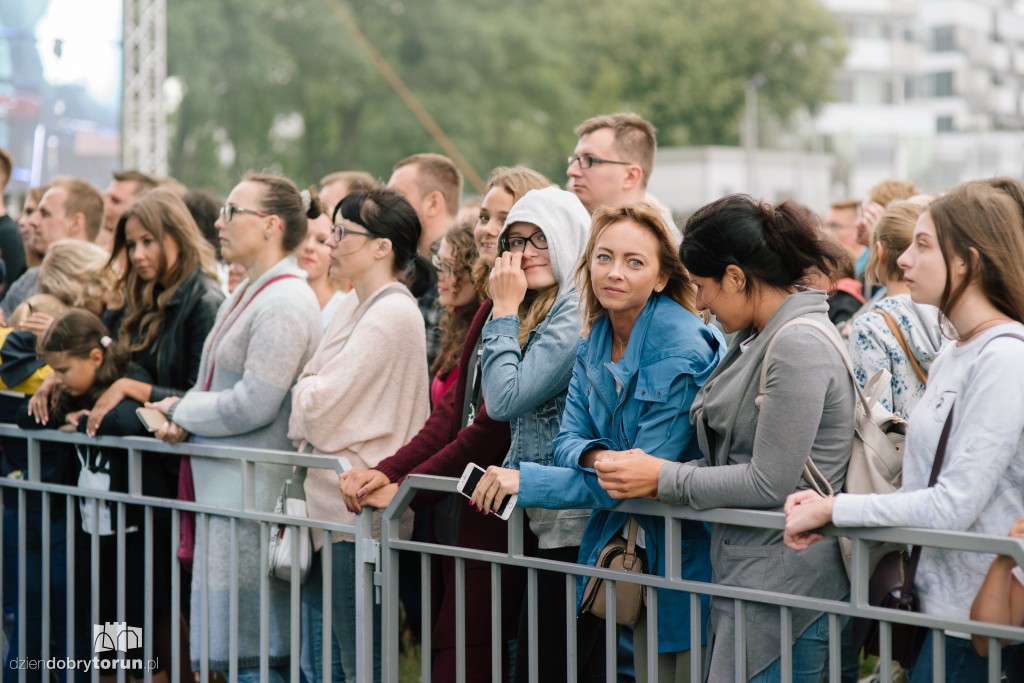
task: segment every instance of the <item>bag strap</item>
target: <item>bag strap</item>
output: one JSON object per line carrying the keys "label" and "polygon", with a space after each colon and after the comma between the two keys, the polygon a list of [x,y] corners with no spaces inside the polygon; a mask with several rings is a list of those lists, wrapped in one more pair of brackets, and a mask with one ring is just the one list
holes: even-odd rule
{"label": "bag strap", "polygon": [[637,557],[636,548],[636,543],[638,532],[638,523],[636,519],[633,515],[629,515],[629,520],[627,534],[627,541],[625,551],[623,558],[623,568],[630,572]]}
{"label": "bag strap", "polygon": [[888,312],[881,310],[874,311],[882,317],[889,329],[895,337],[906,357],[912,366],[918,378],[924,386],[927,384],[927,374],[920,365],[914,354],[911,351],[904,335],[894,318]]}
{"label": "bag strap", "polygon": [[[336,353],[336,355],[341,353],[351,338],[358,324],[374,305],[388,296],[395,294],[405,294],[411,298],[413,298],[408,289],[404,287],[391,287],[372,298],[353,324],[346,339]],[[300,479],[304,482],[307,472],[307,467],[294,466],[293,471],[293,476],[296,480]]]}
{"label": "bag strap", "polygon": [[[769,341],[762,361],[758,393],[754,403],[759,407],[767,390],[767,378],[769,361],[781,334],[784,330],[800,325],[811,327],[819,330],[837,351],[844,362],[855,389],[856,398],[867,415],[871,415],[871,409],[878,398],[879,392],[873,392],[871,397],[866,396],[856,377],[847,349],[837,338],[837,332],[819,321],[805,317],[797,317],[783,324]],[[803,469],[802,476],[818,494],[824,497],[834,496],[834,488],[808,455]]]}
{"label": "bag strap", "polygon": [[[929,478],[928,487],[932,487],[936,483],[943,464],[954,415],[955,402],[949,411],[940,436]],[[909,606],[910,597],[921,553],[923,547],[918,545],[912,548],[910,558],[906,570],[900,597],[900,605],[904,607]]]}

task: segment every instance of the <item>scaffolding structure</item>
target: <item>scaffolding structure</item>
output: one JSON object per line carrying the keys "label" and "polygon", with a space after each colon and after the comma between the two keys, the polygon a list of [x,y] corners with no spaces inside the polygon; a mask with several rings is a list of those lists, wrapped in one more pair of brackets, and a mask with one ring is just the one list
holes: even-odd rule
{"label": "scaffolding structure", "polygon": [[124,62],[123,116],[122,131],[122,167],[157,175],[166,175],[168,171],[168,133],[163,91],[167,68],[167,51],[166,0],[124,0],[123,8]]}

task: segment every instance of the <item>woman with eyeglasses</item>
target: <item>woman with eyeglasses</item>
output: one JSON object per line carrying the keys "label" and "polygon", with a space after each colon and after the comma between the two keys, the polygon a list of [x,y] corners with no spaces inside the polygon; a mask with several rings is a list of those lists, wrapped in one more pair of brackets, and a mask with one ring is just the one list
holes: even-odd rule
{"label": "woman with eyeglasses", "polygon": [[443,311],[438,327],[441,335],[438,351],[430,371],[432,379],[430,396],[432,405],[437,406],[446,392],[453,387],[459,376],[459,359],[467,332],[480,304],[480,296],[472,282],[472,268],[478,257],[478,252],[473,233],[473,224],[455,226],[441,239],[437,251],[432,260],[438,279],[438,301]]}
{"label": "woman with eyeglasses", "polygon": [[[331,274],[351,280],[354,294],[345,299],[293,390],[289,437],[301,451],[335,457],[344,456],[354,465],[370,468],[408,442],[425,423],[429,410],[424,321],[415,298],[431,284],[430,264],[416,252],[421,230],[415,209],[393,189],[377,188],[347,195],[336,208],[332,234],[326,245],[330,248]],[[321,532],[314,530],[314,548],[332,554],[332,634],[340,651],[343,680],[356,680],[356,602],[351,587],[355,581],[355,544],[350,534],[334,533],[328,543]],[[340,505],[338,477],[333,467],[309,470],[304,484],[309,517],[353,525],[356,517]],[[304,588],[305,600],[316,599],[324,578],[318,560]],[[374,638],[374,680],[380,680],[380,632]],[[331,646],[324,642],[320,652],[314,652],[314,677],[322,671],[322,653]],[[411,532],[411,512],[403,520],[404,531]],[[379,610],[373,622],[378,630],[381,622]],[[412,272],[407,285],[405,272]]]}
{"label": "woman with eyeglasses", "polygon": [[[575,267],[584,250],[591,221],[589,214],[576,195],[554,187],[531,191],[511,209],[499,239],[499,255],[490,277],[490,292],[494,303],[492,318],[483,328],[481,365],[485,402],[492,417],[510,421],[512,442],[502,467],[490,467],[475,489],[473,501],[485,515],[498,508],[505,498],[488,491],[518,489],[520,464],[554,465],[553,441],[558,434],[573,369],[582,324],[578,292],[572,280]],[[564,575],[550,572],[538,573],[538,669],[547,680],[564,680],[565,654],[567,650],[565,614],[566,594]],[[538,546],[537,557],[576,563],[590,509],[552,510],[531,508],[525,510]],[[529,598],[525,595],[520,611],[516,669],[517,681],[529,681]],[[580,652],[590,651],[597,629],[579,635]],[[588,661],[601,662],[601,656],[580,662],[581,680],[592,680]]]}
{"label": "woman with eyeglasses", "polygon": [[[479,354],[482,329],[491,316],[492,301],[483,300],[464,338],[455,386],[437,403],[423,428],[409,443],[371,469],[356,468],[341,477],[343,495],[347,508],[358,512],[363,506],[384,507],[391,501],[405,475],[418,474],[459,477],[471,461],[483,467],[501,463],[509,450],[510,436],[508,423],[490,418],[483,400],[479,369]],[[491,654],[494,641],[504,644],[515,639],[525,574],[519,569],[505,566],[501,571],[501,596],[491,596],[491,566],[485,562],[465,561],[464,596],[467,605],[491,605],[500,600],[502,620],[499,634],[491,633],[491,610],[469,609],[465,611],[465,645],[463,657],[467,680],[487,680],[491,674]],[[515,203],[531,190],[551,186],[550,180],[526,167],[498,167],[490,174],[473,237],[480,257],[474,267],[473,282],[482,291],[498,253],[498,238],[505,220]],[[507,525],[497,518],[468,513],[462,499],[448,498],[441,502],[421,492],[413,505],[433,504],[433,533],[439,543],[506,553]],[[437,606],[430,639],[433,681],[447,683],[456,679],[456,589],[454,557],[441,557],[434,575]],[[501,646],[502,672],[508,672],[508,650]]]}
{"label": "woman with eyeglasses", "polygon": [[[250,174],[232,190],[216,224],[225,260],[243,264],[249,275],[221,306],[202,353],[196,384],[184,397],[170,397],[147,405],[165,413],[170,420],[155,435],[171,444],[191,437],[194,442],[284,450],[293,448],[287,434],[291,404],[289,392],[320,339],[319,306],[292,254],[307,233],[307,218],[318,216],[320,205],[286,178],[269,174]],[[269,613],[269,681],[286,681],[289,656],[289,590],[286,582],[270,581],[267,602],[261,600],[260,524],[211,516],[208,525],[197,524],[194,555],[190,646],[193,671],[200,670],[200,655],[206,643],[210,669],[226,675],[236,670],[240,682],[260,681],[261,633],[261,607]],[[242,479],[237,461],[192,459],[196,502],[242,508]],[[291,468],[259,463],[255,469],[255,509],[270,512]],[[232,609],[237,609],[236,657],[231,658]],[[237,563],[232,571],[232,546],[237,545]]]}

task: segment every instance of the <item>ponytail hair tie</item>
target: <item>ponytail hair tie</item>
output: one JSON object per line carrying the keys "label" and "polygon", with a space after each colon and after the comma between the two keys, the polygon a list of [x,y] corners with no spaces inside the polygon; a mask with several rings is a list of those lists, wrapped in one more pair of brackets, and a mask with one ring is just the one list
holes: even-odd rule
{"label": "ponytail hair tie", "polygon": [[111,344],[113,340],[110,336],[104,336],[100,338],[100,343],[104,349],[108,348]]}
{"label": "ponytail hair tie", "polygon": [[311,203],[311,195],[309,189],[303,189],[300,193],[301,200],[303,213],[308,213]]}

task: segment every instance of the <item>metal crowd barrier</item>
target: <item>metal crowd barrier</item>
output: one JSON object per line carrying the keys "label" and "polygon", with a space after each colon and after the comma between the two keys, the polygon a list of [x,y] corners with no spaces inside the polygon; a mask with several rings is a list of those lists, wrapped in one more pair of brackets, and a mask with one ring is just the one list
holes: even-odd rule
{"label": "metal crowd barrier", "polygon": [[[0,478],[0,487],[18,491],[19,546],[18,551],[18,615],[26,615],[26,493],[38,492],[41,497],[42,613],[42,642],[40,659],[26,662],[24,631],[18,639],[19,682],[51,674],[66,675],[69,680],[82,674],[85,660],[93,660],[94,652],[75,652],[75,617],[74,570],[88,562],[94,578],[99,570],[99,533],[92,533],[89,558],[75,558],[75,499],[92,501],[94,519],[99,502],[106,501],[117,505],[117,621],[125,625],[125,505],[144,506],[145,558],[145,603],[142,629],[145,682],[153,681],[149,662],[154,658],[153,623],[153,563],[153,509],[171,509],[171,663],[166,668],[173,682],[183,680],[180,662],[182,645],[178,625],[181,615],[182,571],[176,556],[182,511],[195,512],[197,528],[216,516],[231,519],[231,574],[234,586],[238,568],[237,521],[258,522],[261,534],[260,629],[260,679],[268,680],[269,607],[267,597],[272,579],[267,570],[270,525],[276,523],[354,534],[356,559],[357,666],[360,681],[372,682],[372,645],[374,600],[373,575],[379,554],[372,536],[372,515],[362,515],[354,526],[313,519],[294,518],[255,508],[256,464],[323,467],[323,458],[290,452],[185,443],[171,446],[151,438],[89,438],[84,435],[47,430],[22,430],[12,425],[0,425],[0,438],[28,440],[28,470],[21,479]],[[142,495],[142,460],[154,452],[238,462],[242,481],[242,508],[234,508]],[[127,493],[101,492],[41,481],[40,445],[45,441],[122,449],[128,452],[129,484]],[[52,633],[50,589],[50,497],[65,496],[67,527],[67,577],[66,622],[69,653],[62,669],[51,657],[49,640]],[[290,681],[300,681],[300,585],[297,571],[290,581]],[[323,600],[323,680],[331,680],[331,553],[322,553],[324,565]],[[229,658],[237,663],[238,595],[232,590],[230,608]],[[209,682],[209,632],[204,609],[200,663],[202,683]],[[99,597],[94,589],[90,607],[93,625],[99,623]],[[112,673],[93,665],[89,670],[91,681]],[[116,669],[118,683],[127,681],[125,668]],[[226,678],[232,683],[238,680],[237,667],[233,667]],[[203,575],[199,588],[204,595],[210,578]],[[298,535],[294,535],[293,554],[297,554]],[[4,581],[0,564],[0,591]],[[73,660],[76,669],[67,670]]]}
{"label": "metal crowd barrier", "polygon": [[[399,552],[421,554],[423,596],[422,681],[430,681],[431,556],[450,556],[455,560],[457,682],[465,682],[465,561],[476,560],[491,564],[491,595],[501,595],[501,566],[525,568],[530,623],[529,680],[538,680],[536,653],[537,572],[543,570],[565,574],[567,593],[565,609],[567,627],[566,680],[575,681],[579,662],[575,661],[575,575],[604,577],[609,607],[614,610],[617,572],[527,556],[523,549],[524,516],[517,508],[508,522],[508,552],[501,553],[399,539],[399,521],[418,491],[455,492],[456,479],[419,476],[408,477],[385,512],[379,544],[372,536],[372,514],[360,514],[354,526],[279,515],[255,507],[256,464],[321,467],[324,459],[290,452],[191,444],[170,445],[148,438],[94,438],[53,431],[28,431],[0,424],[0,437],[28,440],[28,471],[22,479],[0,478],[0,487],[17,490],[19,527],[18,562],[18,615],[26,615],[26,495],[37,491],[42,500],[42,662],[50,660],[49,638],[54,626],[50,618],[50,497],[64,496],[67,516],[67,574],[71,578],[76,567],[88,561],[95,577],[99,567],[99,536],[93,533],[88,557],[75,559],[75,500],[108,501],[117,506],[118,589],[116,614],[119,622],[125,622],[125,505],[144,506],[145,596],[143,651],[147,661],[154,656],[153,627],[153,509],[171,509],[171,663],[166,669],[174,682],[183,679],[179,630],[182,570],[175,558],[182,511],[195,512],[197,527],[215,516],[232,520],[232,579],[237,577],[237,538],[233,532],[239,520],[261,525],[261,679],[268,679],[269,611],[267,598],[270,582],[267,565],[270,524],[277,523],[354,534],[356,558],[357,680],[371,683],[375,600],[382,599],[382,680],[398,681],[399,649]],[[1024,628],[951,620],[872,607],[867,602],[867,541],[885,541],[1010,556],[1024,565],[1024,544],[1012,538],[903,528],[825,528],[824,533],[854,539],[850,601],[834,601],[681,579],[681,520],[692,520],[768,529],[783,529],[784,519],[780,513],[725,509],[702,511],[636,499],[619,504],[622,511],[664,517],[666,524],[666,576],[632,575],[630,579],[647,586],[648,648],[635,657],[646,657],[651,679],[657,679],[657,587],[689,593],[692,651],[700,651],[701,594],[736,602],[736,681],[746,681],[742,654],[750,637],[741,619],[749,602],[781,607],[781,669],[784,682],[792,677],[792,610],[807,609],[829,613],[829,680],[840,681],[840,633],[842,616],[882,620],[880,672],[891,671],[891,624],[915,624],[941,632],[975,633],[990,637],[989,681],[999,682],[1002,665],[998,640],[1024,641]],[[242,479],[242,508],[232,508],[142,495],[142,464],[147,452],[237,461]],[[100,492],[41,482],[40,444],[44,442],[74,443],[121,449],[128,452],[129,492]],[[322,680],[331,678],[331,553],[323,553],[323,585]],[[299,581],[296,574],[290,581],[290,680],[300,681]],[[69,580],[65,611],[71,659],[93,658],[93,653],[74,653],[75,598],[73,581]],[[605,670],[615,672],[617,629],[611,614],[605,628]],[[232,592],[229,643],[230,658],[237,662],[238,596]],[[491,655],[491,680],[501,681],[504,642],[494,636]],[[204,623],[200,662],[200,681],[209,682],[209,630]],[[945,681],[943,638],[934,639],[934,681]],[[501,633],[500,600],[489,606],[492,634]],[[691,658],[690,680],[702,680],[700,657]],[[89,608],[95,624],[99,613],[98,595],[94,589]],[[18,660],[26,659],[24,632],[19,639]],[[19,670],[18,681],[29,681],[30,671]],[[128,680],[124,668],[116,670],[118,682]],[[91,668],[90,679],[98,682],[101,671]],[[232,667],[227,680],[237,681],[237,667]],[[48,671],[73,677],[82,671]],[[205,591],[209,577],[202,577],[198,590]],[[152,681],[152,672],[146,666],[145,681]]]}

